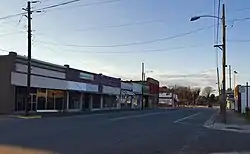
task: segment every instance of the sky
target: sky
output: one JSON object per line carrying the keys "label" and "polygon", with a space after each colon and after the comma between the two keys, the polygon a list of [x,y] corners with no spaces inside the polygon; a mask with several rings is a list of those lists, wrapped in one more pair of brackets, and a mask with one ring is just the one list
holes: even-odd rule
{"label": "sky", "polygon": [[[37,13],[32,13],[32,57],[38,59],[62,65],[68,64],[73,68],[80,69],[96,73],[101,73],[112,76],[119,77],[125,80],[139,80],[141,76],[141,62],[145,63],[146,76],[158,79],[162,85],[172,86],[170,85],[199,86],[199,87],[210,86],[216,88],[216,66],[219,66],[221,78],[221,60],[222,56],[220,50],[216,50],[213,46],[216,41],[215,29],[216,25],[216,19],[210,18],[203,18],[194,22],[189,21],[191,17],[199,15],[217,15],[218,0],[102,0],[81,0],[78,2]],[[250,75],[248,69],[250,53],[248,50],[250,46],[250,20],[244,20],[232,22],[235,19],[250,18],[250,1],[246,0],[222,0],[226,5],[227,33],[227,64],[232,66],[232,70],[237,70],[236,81],[237,84],[245,84],[245,82],[250,81]],[[27,55],[27,21],[26,17],[20,15],[0,21],[0,54],[9,54],[5,51],[1,50],[14,51],[21,55]],[[0,11],[0,18],[10,15],[23,12],[22,8],[26,8],[27,0],[1,0]],[[32,4],[32,9],[37,9],[52,5],[62,3],[70,0],[40,0],[40,3]],[[219,44],[221,41],[221,30],[219,36]],[[227,79],[227,87],[230,85]]]}

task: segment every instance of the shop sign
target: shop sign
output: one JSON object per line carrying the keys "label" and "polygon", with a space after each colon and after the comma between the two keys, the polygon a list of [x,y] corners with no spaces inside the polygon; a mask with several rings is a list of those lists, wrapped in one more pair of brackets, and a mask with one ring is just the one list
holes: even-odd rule
{"label": "shop sign", "polygon": [[87,80],[89,80],[93,81],[94,79],[94,75],[86,73],[80,72],[79,78]]}

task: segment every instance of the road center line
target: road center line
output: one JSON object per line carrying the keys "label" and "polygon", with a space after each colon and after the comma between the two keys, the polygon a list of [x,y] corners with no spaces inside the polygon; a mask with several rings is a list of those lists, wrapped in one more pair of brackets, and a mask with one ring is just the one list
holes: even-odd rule
{"label": "road center line", "polygon": [[162,114],[162,112],[157,112],[155,113],[142,114],[138,115],[127,116],[115,118],[110,119],[108,120],[114,121],[123,120],[127,119],[136,118],[144,117],[153,115]]}
{"label": "road center line", "polygon": [[196,116],[200,114],[200,112],[198,112],[198,113],[187,116],[183,118],[179,119],[173,122],[176,123],[177,123],[190,118]]}

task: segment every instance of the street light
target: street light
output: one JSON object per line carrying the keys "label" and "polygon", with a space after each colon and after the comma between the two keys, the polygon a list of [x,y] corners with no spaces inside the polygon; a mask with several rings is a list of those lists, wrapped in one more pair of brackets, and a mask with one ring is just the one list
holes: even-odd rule
{"label": "street light", "polygon": [[219,48],[223,51],[222,64],[223,71],[222,84],[222,102],[220,108],[223,115],[223,119],[226,124],[226,30],[225,13],[225,4],[223,4],[222,9],[222,17],[221,17],[210,15],[195,16],[190,19],[190,21],[194,21],[204,17],[215,18],[222,20],[222,25],[223,29],[222,30],[223,34],[222,41],[223,42],[222,45],[214,45],[214,47],[218,47]]}
{"label": "street light", "polygon": [[233,75],[234,79],[234,90],[236,86],[236,76],[238,73],[238,72],[234,70],[233,72],[234,76]]}
{"label": "street light", "polygon": [[190,21],[194,21],[204,17],[212,18],[223,19],[221,18],[216,16],[210,15],[202,15],[200,16],[195,16],[190,19]]}

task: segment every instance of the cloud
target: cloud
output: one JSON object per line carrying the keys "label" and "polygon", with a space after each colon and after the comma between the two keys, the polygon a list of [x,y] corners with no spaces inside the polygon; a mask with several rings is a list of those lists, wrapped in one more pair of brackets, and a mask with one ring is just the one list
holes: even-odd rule
{"label": "cloud", "polygon": [[[60,52],[44,51],[42,52],[35,52],[34,54],[35,58],[38,58],[42,60],[47,61],[54,63],[63,65],[64,64],[70,64],[71,67],[79,69],[96,73],[101,73],[106,75],[120,78],[123,80],[141,80],[141,72],[139,71],[135,73],[124,69],[122,66],[116,66],[110,62],[106,62],[93,56],[87,55],[83,56],[82,53],[61,52],[59,57],[58,54]],[[165,72],[161,70],[152,69],[153,72],[146,73],[146,77],[152,77],[160,81],[161,85],[171,86],[172,85],[177,85],[195,87],[201,87],[210,86],[216,88],[216,69],[206,70],[202,72],[192,73],[184,73],[175,71],[169,72]],[[48,59],[48,57],[53,57],[53,59]]]}
{"label": "cloud", "polygon": [[195,87],[199,87],[210,86],[215,87],[216,85],[216,73],[215,69],[211,69],[203,72],[194,73],[190,74],[181,74],[183,73],[177,74],[164,74],[166,73],[159,74],[155,74],[155,77],[159,79],[160,80],[162,85],[176,85],[174,84],[181,85]]}

